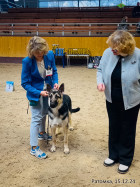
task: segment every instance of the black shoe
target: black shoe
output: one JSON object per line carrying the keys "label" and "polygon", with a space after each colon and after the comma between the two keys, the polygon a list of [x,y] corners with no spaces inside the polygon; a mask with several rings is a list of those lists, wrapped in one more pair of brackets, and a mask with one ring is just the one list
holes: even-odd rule
{"label": "black shoe", "polygon": [[118,169],[118,173],[123,174],[127,173],[129,170],[129,166],[128,166],[121,164],[120,164]]}
{"label": "black shoe", "polygon": [[113,166],[116,162],[113,160],[109,158],[108,158],[104,161],[103,165],[107,167]]}

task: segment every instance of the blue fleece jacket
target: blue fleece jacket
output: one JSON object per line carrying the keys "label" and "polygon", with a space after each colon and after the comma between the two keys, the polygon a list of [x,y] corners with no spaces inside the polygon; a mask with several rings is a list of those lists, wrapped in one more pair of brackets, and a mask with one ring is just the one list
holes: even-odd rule
{"label": "blue fleece jacket", "polygon": [[[22,67],[21,80],[21,84],[23,88],[27,91],[27,99],[30,100],[38,101],[40,96],[41,91],[43,90],[44,84],[44,80],[41,76],[38,70],[37,63],[35,57],[32,59],[28,57],[27,57],[22,60]],[[53,75],[51,76],[47,76],[45,79],[45,83],[47,83],[51,85],[52,88],[56,82],[58,85],[58,77],[57,68],[56,68],[54,55],[52,51],[49,51],[45,56],[44,54],[44,59],[45,69],[47,69],[49,65],[53,70]]]}

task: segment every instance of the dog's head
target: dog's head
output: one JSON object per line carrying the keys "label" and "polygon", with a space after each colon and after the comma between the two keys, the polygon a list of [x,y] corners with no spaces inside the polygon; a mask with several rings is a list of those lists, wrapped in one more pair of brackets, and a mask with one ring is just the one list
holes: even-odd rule
{"label": "dog's head", "polygon": [[54,108],[60,105],[63,101],[63,97],[64,87],[64,83],[62,83],[59,88],[59,90],[55,89],[52,89],[50,85],[48,83],[47,86],[47,90],[49,94],[48,97],[49,97],[50,105],[51,108]]}

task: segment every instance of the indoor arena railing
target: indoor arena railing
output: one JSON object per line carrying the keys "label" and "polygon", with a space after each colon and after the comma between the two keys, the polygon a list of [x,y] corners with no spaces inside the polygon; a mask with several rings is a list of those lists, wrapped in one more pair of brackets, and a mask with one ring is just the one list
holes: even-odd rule
{"label": "indoor arena railing", "polygon": [[[121,23],[11,23],[0,23],[0,35],[3,36],[35,36],[33,35],[42,36],[53,36],[51,37],[59,36],[63,37],[64,36],[74,36],[72,37],[79,36],[104,36],[108,36],[116,30],[117,30],[119,25],[121,25]],[[139,36],[140,30],[137,23],[126,23],[129,25],[128,30],[130,32],[134,35],[137,36]],[[124,22],[123,25],[125,24]]]}

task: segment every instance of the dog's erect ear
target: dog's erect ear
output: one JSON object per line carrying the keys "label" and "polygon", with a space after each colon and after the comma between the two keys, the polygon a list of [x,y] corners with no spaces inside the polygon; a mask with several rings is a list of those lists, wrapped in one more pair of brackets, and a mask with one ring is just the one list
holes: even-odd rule
{"label": "dog's erect ear", "polygon": [[47,91],[50,92],[52,88],[51,87],[49,84],[45,84],[47,85]]}
{"label": "dog's erect ear", "polygon": [[62,83],[59,88],[59,90],[61,93],[64,92],[64,83]]}

